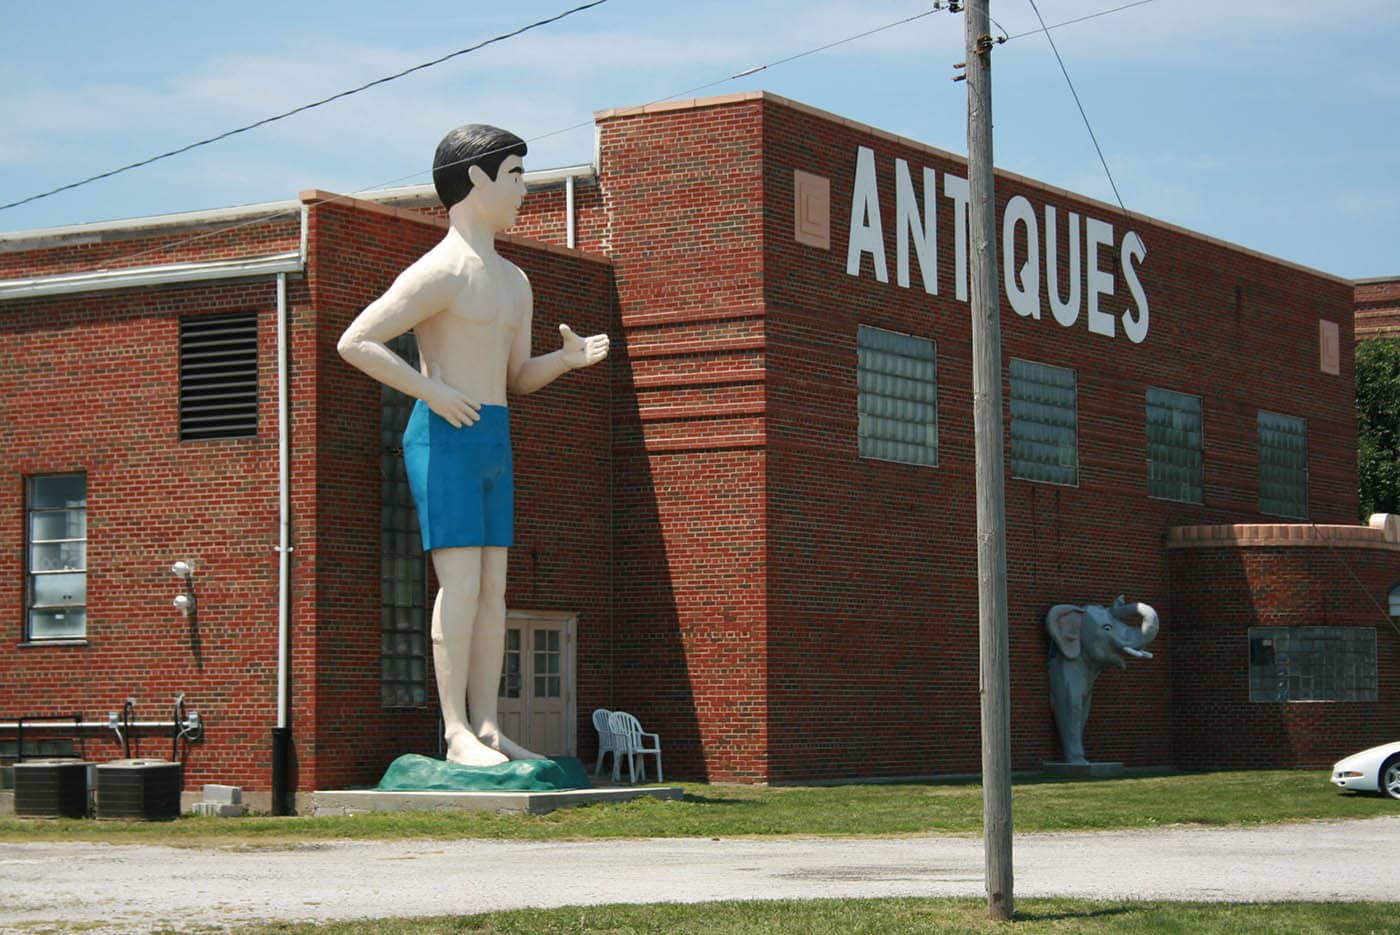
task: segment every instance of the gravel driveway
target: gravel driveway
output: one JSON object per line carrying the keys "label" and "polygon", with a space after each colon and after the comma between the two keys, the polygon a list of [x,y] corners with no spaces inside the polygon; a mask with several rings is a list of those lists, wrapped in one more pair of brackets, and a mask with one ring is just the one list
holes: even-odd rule
{"label": "gravel driveway", "polygon": [[[984,896],[980,837],[863,838],[663,839],[545,843],[503,841],[321,842],[282,848],[209,848],[69,843],[21,843],[0,847],[0,929],[36,922],[99,923],[87,932],[137,932],[164,925],[178,929],[232,925],[259,920],[320,921],[366,917],[460,914],[501,909],[599,903],[776,898],[922,896]],[[1400,819],[1396,817],[1234,829],[1175,827],[1144,831],[1018,835],[1014,847],[1015,891],[1018,898],[1045,896],[1116,899],[1251,900],[1400,900]]]}

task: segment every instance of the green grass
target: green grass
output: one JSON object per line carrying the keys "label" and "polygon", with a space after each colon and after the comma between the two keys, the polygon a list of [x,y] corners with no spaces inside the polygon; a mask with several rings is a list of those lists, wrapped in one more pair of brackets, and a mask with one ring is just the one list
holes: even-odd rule
{"label": "green grass", "polygon": [[444,935],[448,933],[480,933],[484,935],[620,935],[624,933],[664,933],[668,935],[847,935],[854,932],[876,935],[934,932],[1038,935],[1048,933],[1169,933],[1173,935],[1225,932],[1242,935],[1311,935],[1315,933],[1383,933],[1400,931],[1394,903],[1267,903],[1263,904],[1154,902],[1122,903],[1059,899],[1020,900],[1014,926],[987,921],[985,903],[979,900],[910,899],[832,900],[601,906],[503,912],[472,916],[379,920],[323,924],[270,924],[237,930],[250,935],[355,935]]}
{"label": "green grass", "polygon": [[[235,819],[185,817],[169,823],[0,819],[0,841],[55,839],[192,845],[270,845],[324,839],[475,838],[546,840],[642,837],[717,837],[763,835],[818,835],[829,836],[979,833],[982,820],[981,787],[974,783],[922,783],[805,787],[768,787],[684,784],[685,801],[638,800],[630,803],[566,809],[542,816],[483,813],[381,813],[339,817],[247,817]],[[1138,828],[1177,824],[1227,825],[1400,815],[1400,803],[1382,798],[1339,793],[1318,771],[1268,771],[1170,775],[1085,782],[1019,781],[1013,790],[1013,821],[1017,832]]]}

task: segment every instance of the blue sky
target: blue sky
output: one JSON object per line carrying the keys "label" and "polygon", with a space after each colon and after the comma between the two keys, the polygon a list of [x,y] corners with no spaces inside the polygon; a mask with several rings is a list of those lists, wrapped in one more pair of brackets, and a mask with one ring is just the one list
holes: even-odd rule
{"label": "blue sky", "polygon": [[[444,131],[463,122],[498,123],[531,140],[530,169],[590,161],[595,109],[762,88],[950,151],[965,153],[965,89],[948,79],[961,55],[963,17],[944,12],[735,80],[731,75],[930,10],[930,0],[868,0],[664,3],[659,0],[610,0],[557,23],[299,116],[106,180],[0,213],[0,230],[16,230],[286,199],[309,187],[346,192],[426,181],[433,148]],[[1365,278],[1400,274],[1400,5],[1391,0],[1157,0],[1053,32],[1127,208],[1337,275]],[[583,0],[519,0],[513,3],[270,3],[248,0],[233,7],[156,1],[88,5],[61,15],[48,5],[0,0],[0,203],[10,202],[279,113],[566,10]],[[997,166],[1109,202],[1114,195],[1044,35],[1026,35],[993,53]],[[1117,7],[1131,0],[1036,0],[1050,24]],[[992,14],[1012,37],[1038,27],[1029,0],[992,0]]]}

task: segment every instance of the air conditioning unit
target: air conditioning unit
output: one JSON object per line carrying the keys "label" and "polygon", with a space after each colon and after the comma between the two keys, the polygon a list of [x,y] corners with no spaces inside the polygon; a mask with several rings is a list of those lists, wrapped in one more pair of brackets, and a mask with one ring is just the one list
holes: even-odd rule
{"label": "air conditioning unit", "polygon": [[14,807],[16,816],[36,818],[85,818],[88,813],[89,800],[88,791],[90,762],[70,759],[39,759],[18,762],[14,766]]}
{"label": "air conditioning unit", "polygon": [[96,817],[101,819],[169,820],[180,815],[180,797],[183,784],[182,768],[180,763],[154,759],[125,759],[97,765],[97,798]]}

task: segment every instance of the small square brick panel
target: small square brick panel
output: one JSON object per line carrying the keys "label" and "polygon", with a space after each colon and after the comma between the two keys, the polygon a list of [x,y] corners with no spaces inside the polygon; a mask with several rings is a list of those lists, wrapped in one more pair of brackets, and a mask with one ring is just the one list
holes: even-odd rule
{"label": "small square brick panel", "polygon": [[1340,354],[1339,325],[1335,322],[1320,319],[1319,327],[1320,368],[1322,372],[1333,375],[1340,375]]}
{"label": "small square brick panel", "polygon": [[830,179],[794,169],[794,217],[795,221],[794,236],[798,243],[825,250],[830,248]]}

